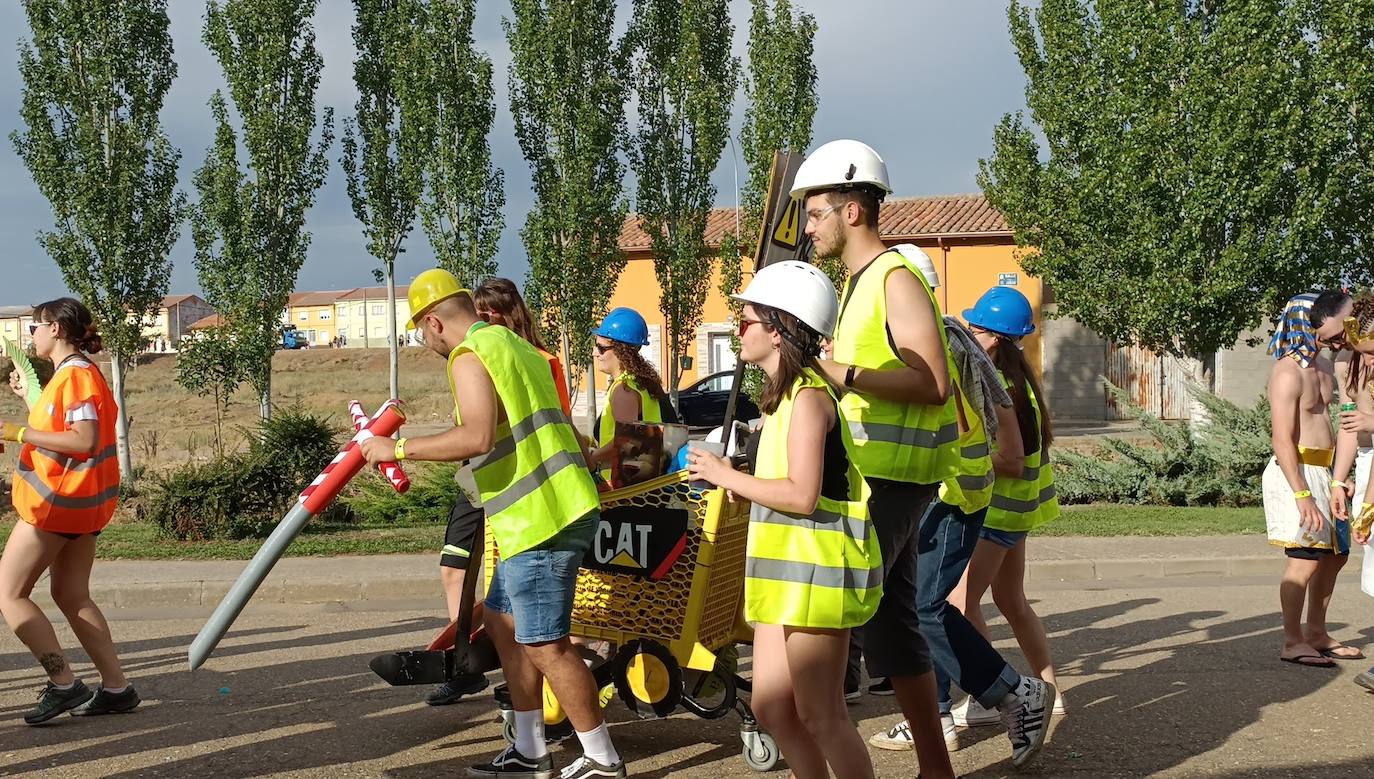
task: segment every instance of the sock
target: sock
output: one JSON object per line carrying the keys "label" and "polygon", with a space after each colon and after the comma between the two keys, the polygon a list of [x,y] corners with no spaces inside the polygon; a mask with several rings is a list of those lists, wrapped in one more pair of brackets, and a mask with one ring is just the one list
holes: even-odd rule
{"label": "sock", "polygon": [[64,691],[68,691],[74,688],[77,684],[77,680],[73,680],[73,681],[67,684],[63,685],[53,684],[53,687],[58,690]]}
{"label": "sock", "polygon": [[544,739],[544,714],[542,709],[535,710],[514,712],[516,740],[514,745],[517,751],[526,758],[535,759],[541,758],[549,752]]}
{"label": "sock", "polygon": [[620,762],[620,758],[612,743],[606,726],[604,722],[595,729],[587,732],[576,731],[576,735],[581,743],[585,756],[605,766],[613,766]]}
{"label": "sock", "polygon": [[127,685],[119,688],[111,688],[101,687],[105,692],[114,695],[122,694],[128,689]]}

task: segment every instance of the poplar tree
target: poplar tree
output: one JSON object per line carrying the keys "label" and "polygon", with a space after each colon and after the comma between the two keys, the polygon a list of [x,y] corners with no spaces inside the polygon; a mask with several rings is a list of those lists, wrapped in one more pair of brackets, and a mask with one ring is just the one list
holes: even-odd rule
{"label": "poplar tree", "polygon": [[133,479],[125,385],[126,371],[143,346],[143,328],[152,321],[168,288],[171,265],[169,254],[185,217],[186,196],[175,188],[180,152],[171,145],[158,118],[168,89],[177,72],[165,0],[26,0],[23,4],[33,37],[20,43],[21,113],[24,129],[10,133],[11,142],[54,212],[54,228],[39,232],[38,241],[59,267],[67,287],[84,301],[98,324],[106,348],[111,354],[111,388],[117,403],[117,457],[124,479]]}
{"label": "poplar tree", "polygon": [[[323,64],[310,22],[317,0],[209,0],[203,39],[222,68],[242,131],[235,131],[223,91],[217,89],[209,102],[216,135],[194,180],[200,199],[193,211],[192,226],[197,272],[208,302],[223,314],[244,357],[246,378],[258,393],[262,419],[271,418],[271,359],[281,340],[281,320],[309,245],[310,235],[305,229],[305,216],[328,172],[327,150],[333,138],[333,111],[325,108],[322,119],[316,116],[315,97]],[[247,154],[244,165],[239,162],[240,145]]]}

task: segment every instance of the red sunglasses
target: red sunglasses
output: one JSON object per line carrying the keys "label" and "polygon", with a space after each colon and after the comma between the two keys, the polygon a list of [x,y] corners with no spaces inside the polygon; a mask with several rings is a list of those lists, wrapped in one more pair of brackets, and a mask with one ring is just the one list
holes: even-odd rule
{"label": "red sunglasses", "polygon": [[737,334],[738,337],[743,338],[750,325],[759,324],[767,324],[762,320],[758,320],[744,319],[742,318],[739,323],[739,326]]}

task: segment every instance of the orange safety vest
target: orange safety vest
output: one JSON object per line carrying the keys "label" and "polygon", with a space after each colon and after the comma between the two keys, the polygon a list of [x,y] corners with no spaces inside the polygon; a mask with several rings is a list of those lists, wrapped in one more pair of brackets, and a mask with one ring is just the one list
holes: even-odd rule
{"label": "orange safety vest", "polygon": [[12,485],[12,505],[23,520],[42,530],[58,533],[90,533],[103,529],[113,515],[119,493],[120,475],[116,451],[116,402],[98,368],[83,359],[76,359],[60,367],[29,413],[28,426],[32,431],[61,432],[71,429],[66,421],[67,412],[89,402],[96,408],[99,442],[95,455],[81,456],[63,454],[26,443],[22,447]]}
{"label": "orange safety vest", "polygon": [[542,350],[537,350],[547,360],[554,378],[554,382],[560,399],[560,403],[565,414],[571,416],[571,409],[570,394],[561,362],[557,356]]}

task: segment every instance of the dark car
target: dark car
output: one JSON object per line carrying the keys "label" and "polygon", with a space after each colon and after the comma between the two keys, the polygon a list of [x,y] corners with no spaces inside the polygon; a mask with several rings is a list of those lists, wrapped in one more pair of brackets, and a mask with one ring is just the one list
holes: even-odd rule
{"label": "dark car", "polygon": [[[713,428],[723,424],[733,379],[733,371],[723,371],[704,378],[679,393],[679,415],[683,423],[693,428]],[[759,407],[742,391],[736,401],[735,420],[747,422],[760,416]]]}

